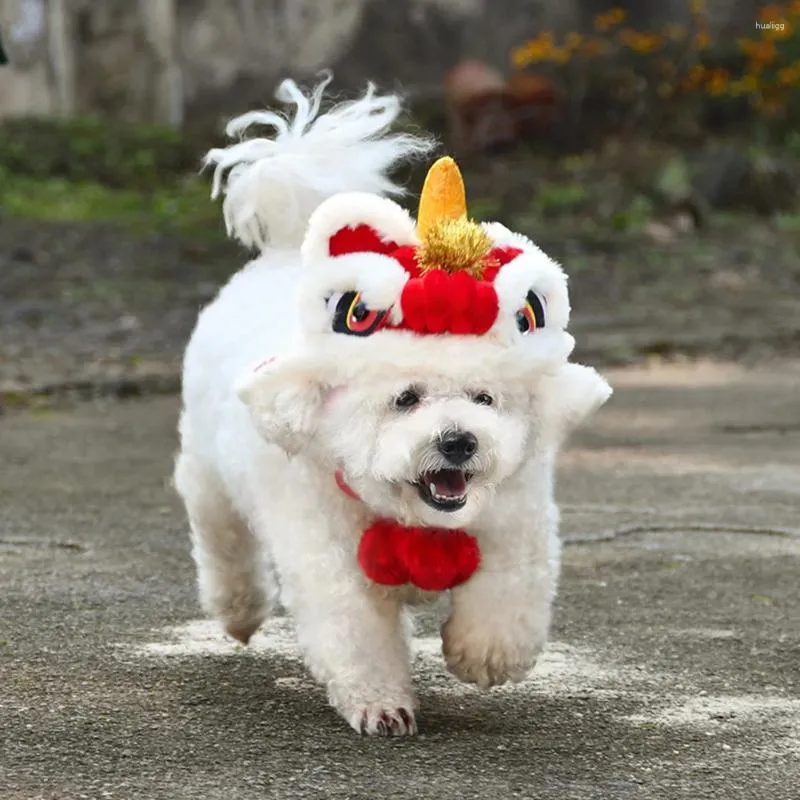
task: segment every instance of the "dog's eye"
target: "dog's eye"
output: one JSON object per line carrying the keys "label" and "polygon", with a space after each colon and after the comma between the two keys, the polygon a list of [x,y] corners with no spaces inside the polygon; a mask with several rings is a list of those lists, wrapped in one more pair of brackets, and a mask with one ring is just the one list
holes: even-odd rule
{"label": "dog's eye", "polygon": [[407,389],[395,398],[394,404],[397,409],[409,409],[414,407],[419,404],[421,397],[419,390],[415,389]]}
{"label": "dog's eye", "polygon": [[472,401],[478,405],[491,406],[494,404],[494,398],[489,394],[485,392],[481,392],[476,394],[472,396]]}
{"label": "dog's eye", "polygon": [[331,296],[328,300],[328,307],[332,314],[331,328],[333,332],[357,336],[368,336],[380,329],[386,321],[388,312],[384,310],[369,309],[363,301],[359,292],[351,291]]}
{"label": "dog's eye", "polygon": [[538,329],[545,327],[545,311],[546,301],[532,290],[528,292],[525,305],[516,313],[516,324],[521,334],[526,335]]}

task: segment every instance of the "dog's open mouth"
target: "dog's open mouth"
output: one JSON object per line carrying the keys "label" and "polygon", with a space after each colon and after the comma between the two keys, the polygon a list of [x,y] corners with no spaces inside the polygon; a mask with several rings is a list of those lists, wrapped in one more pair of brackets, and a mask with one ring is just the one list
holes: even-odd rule
{"label": "dog's open mouth", "polygon": [[461,508],[467,503],[468,483],[472,477],[471,473],[456,469],[443,469],[424,473],[420,476],[416,484],[420,498],[430,506],[439,511],[452,512]]}

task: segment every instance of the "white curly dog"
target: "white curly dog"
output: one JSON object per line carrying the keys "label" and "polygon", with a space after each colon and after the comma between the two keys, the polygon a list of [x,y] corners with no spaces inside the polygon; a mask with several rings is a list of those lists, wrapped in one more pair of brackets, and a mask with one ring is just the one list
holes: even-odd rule
{"label": "white curly dog", "polygon": [[[553,498],[555,456],[567,433],[605,401],[612,391],[595,370],[567,362],[574,343],[566,328],[570,309],[562,270],[529,240],[499,225],[457,221],[455,233],[424,239],[418,222],[385,195],[402,192],[387,175],[401,161],[428,155],[433,145],[425,138],[388,132],[401,109],[397,96],[379,96],[372,87],[360,99],[320,111],[326,81],[307,94],[286,80],[276,97],[297,107],[293,115],[254,111],[230,122],[227,133],[239,140],[206,156],[215,169],[213,197],[223,191],[227,232],[261,253],[232,278],[200,316],[185,355],[182,412],[174,482],[188,514],[202,605],[235,638],[246,644],[279,600],[295,620],[298,640],[312,674],[327,688],[330,703],[357,732],[401,735],[417,731],[405,606],[431,597],[422,578],[381,582],[369,578],[357,556],[362,534],[377,520],[389,520],[400,529],[467,530],[481,551],[478,571],[454,583],[442,636],[445,663],[457,678],[484,688],[525,677],[546,642],[559,566],[558,512]],[[462,274],[450,287],[444,261],[485,240],[492,252],[478,254],[491,273]],[[246,130],[257,124],[275,129],[273,138],[244,138]],[[435,569],[423,551],[409,569]]]}

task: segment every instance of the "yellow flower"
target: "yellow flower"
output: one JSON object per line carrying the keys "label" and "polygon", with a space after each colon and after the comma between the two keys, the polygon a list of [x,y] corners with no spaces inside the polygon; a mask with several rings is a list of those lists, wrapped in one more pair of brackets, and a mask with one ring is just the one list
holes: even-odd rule
{"label": "yellow flower", "polygon": [[645,52],[650,53],[661,49],[663,42],[663,37],[655,33],[646,33],[641,36],[639,43],[639,52]]}
{"label": "yellow flower", "polygon": [[763,32],[765,37],[778,41],[786,40],[792,36],[793,32],[793,28],[792,23],[787,20],[781,20],[780,22],[776,22],[776,27],[768,28]]}
{"label": "yellow flower", "polygon": [[746,75],[739,79],[729,83],[729,93],[736,97],[744,94],[755,94],[759,88],[757,77],[753,75]]}
{"label": "yellow flower", "polygon": [[723,69],[716,69],[711,72],[706,82],[708,92],[713,96],[719,96],[724,95],[727,91],[730,83],[728,70]]}
{"label": "yellow flower", "polygon": [[658,34],[646,32],[641,33],[631,29],[623,29],[619,34],[619,39],[622,44],[637,53],[642,54],[646,54],[654,52],[660,48],[662,44],[662,39]]}
{"label": "yellow flower", "polygon": [[796,84],[800,84],[800,61],[790,66],[780,69],[777,74],[777,83],[782,86],[791,86]]}
{"label": "yellow flower", "polygon": [[762,66],[773,64],[778,57],[778,52],[774,40],[765,38],[760,41],[755,43],[746,51],[750,61],[750,67],[761,68]]}
{"label": "yellow flower", "polygon": [[706,67],[702,65],[695,65],[688,72],[682,86],[685,90],[691,90],[696,88],[702,84],[706,79],[709,73]]}
{"label": "yellow flower", "polygon": [[532,63],[536,63],[547,60],[553,49],[553,45],[552,34],[546,33],[541,35],[537,38],[516,49],[512,55],[512,60],[517,67],[521,67]]}
{"label": "yellow flower", "polygon": [[567,34],[564,44],[566,48],[572,51],[577,50],[580,46],[583,40],[582,34],[571,32]]}
{"label": "yellow flower", "polygon": [[569,60],[570,56],[570,50],[564,47],[552,47],[550,53],[550,60],[556,63],[563,64]]}
{"label": "yellow flower", "polygon": [[526,46],[520,46],[512,50],[511,56],[511,60],[514,66],[520,69],[530,63]]}
{"label": "yellow flower", "polygon": [[607,12],[596,16],[594,20],[594,24],[596,29],[602,32],[607,31],[619,25],[626,18],[626,13],[624,9],[618,7],[614,7]]}
{"label": "yellow flower", "polygon": [[699,51],[705,50],[710,45],[710,36],[708,31],[704,29],[700,29],[694,37],[693,42],[694,48]]}

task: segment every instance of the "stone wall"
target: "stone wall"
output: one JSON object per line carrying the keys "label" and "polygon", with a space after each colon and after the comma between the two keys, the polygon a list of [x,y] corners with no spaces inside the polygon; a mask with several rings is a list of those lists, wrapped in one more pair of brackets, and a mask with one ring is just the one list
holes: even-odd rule
{"label": "stone wall", "polygon": [[[657,25],[686,18],[686,0],[376,0],[0,0],[0,28],[13,65],[0,68],[0,115],[98,113],[125,120],[175,123],[237,111],[247,105],[269,102],[275,82],[285,75],[307,77],[323,67],[334,66],[338,85],[349,88],[371,79],[385,85],[421,91],[436,90],[444,73],[462,58],[477,57],[506,70],[511,47],[542,30],[586,30],[593,15],[613,5],[628,6],[634,24]],[[757,0],[709,0],[713,27],[733,34],[752,28]]]}

